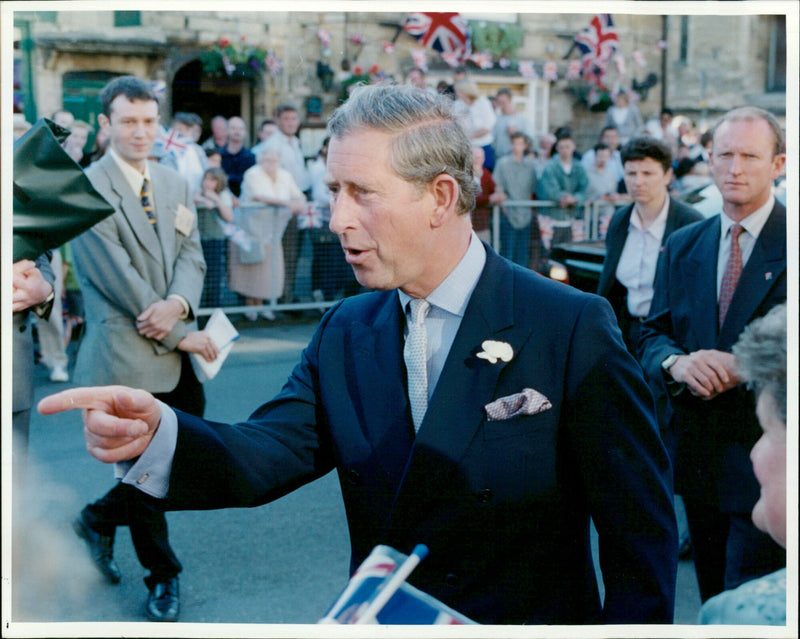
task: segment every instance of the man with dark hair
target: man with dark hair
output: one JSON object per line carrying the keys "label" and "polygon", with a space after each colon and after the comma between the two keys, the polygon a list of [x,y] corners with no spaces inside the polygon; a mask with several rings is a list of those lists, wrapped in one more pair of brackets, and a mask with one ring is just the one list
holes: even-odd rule
{"label": "man with dark hair", "polygon": [[689,206],[669,196],[668,188],[672,178],[672,153],[667,143],[648,137],[633,138],[623,147],[621,155],[625,171],[626,189],[633,199],[633,203],[618,210],[610,221],[606,239],[606,255],[598,285],[598,293],[609,300],[616,314],[626,344],[632,353],[636,352],[641,324],[649,313],[657,262],[661,249],[672,232],[683,226],[702,219],[702,215]]}
{"label": "man with dark hair", "polygon": [[[151,390],[157,398],[201,417],[205,403],[202,386],[195,376],[188,354],[192,351],[213,359],[217,349],[205,332],[196,330],[195,312],[198,307],[205,269],[191,192],[185,180],[172,169],[148,161],[158,129],[158,101],[147,82],[132,76],[121,76],[108,83],[101,93],[102,112],[97,122],[109,134],[109,151],[85,171],[95,188],[117,211],[72,241],[73,258],[86,306],[86,331],[78,350],[75,373],[78,384],[130,384]],[[113,544],[116,527],[128,524],[139,561],[151,573],[144,579],[149,591],[145,612],[150,620],[175,621],[179,613],[178,578],[181,566],[169,544],[164,513],[142,499],[142,493],[120,481],[101,499],[86,506],[74,523],[75,531],[86,541],[96,565],[109,581],[117,584],[121,575],[113,559]]]}
{"label": "man with dark hair", "polygon": [[[454,117],[450,100],[409,86],[359,86],[328,121],[330,140],[326,181],[331,192],[331,228],[337,235],[359,282],[373,292],[344,299],[327,312],[281,393],[240,425],[212,424],[159,404],[146,392],[121,388],[72,389],[42,400],[38,409],[45,414],[92,405],[84,418],[89,447],[103,461],[136,460],[122,480],[163,499],[165,508],[195,509],[261,505],[335,469],[341,479],[355,570],[377,543],[407,551],[422,542],[431,550],[408,581],[478,622],[512,624],[669,623],[673,616],[677,550],[668,461],[652,413],[652,399],[636,362],[624,348],[606,300],[551,281],[500,257],[474,236],[470,218],[475,192],[469,139]],[[590,548],[590,516],[598,529],[605,598],[601,604]],[[123,434],[116,419],[135,415],[139,420]],[[152,455],[166,455],[161,465]]]}
{"label": "man with dark hair", "polygon": [[785,550],[753,526],[750,515],[760,490],[747,455],[761,433],[756,417],[753,394],[740,382],[731,348],[746,325],[786,299],[786,208],[772,194],[773,181],[782,173],[786,157],[782,149],[783,132],[772,114],[754,107],[744,107],[728,112],[713,129],[710,169],[723,198],[722,213],[675,232],[668,240],[659,261],[649,316],[644,324],[638,350],[642,366],[651,380],[662,379],[668,388],[670,401],[669,430],[678,441],[674,455],[676,491],[684,497],[693,546],[697,576],[703,601],[722,591],[785,566]]}

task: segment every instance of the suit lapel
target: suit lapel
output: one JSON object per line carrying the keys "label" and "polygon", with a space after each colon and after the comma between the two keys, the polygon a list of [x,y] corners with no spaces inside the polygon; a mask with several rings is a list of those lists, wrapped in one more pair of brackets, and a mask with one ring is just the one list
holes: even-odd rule
{"label": "suit lapel", "polygon": [[[408,466],[397,496],[397,504],[393,512],[402,514],[408,507],[414,510],[422,486],[424,494],[429,492],[426,486],[435,491],[445,479],[444,474],[456,472],[458,463],[470,445],[484,418],[484,406],[494,398],[499,377],[506,364],[500,361],[494,364],[476,357],[484,340],[491,339],[508,342],[517,351],[530,333],[531,327],[520,327],[519,331],[514,331],[513,308],[513,272],[488,248],[486,266],[468,305],[414,444]],[[502,297],[496,294],[500,290],[504,291]],[[414,487],[406,492],[404,486]]]}
{"label": "suit lapel", "polygon": [[119,209],[137,238],[143,250],[147,252],[163,266],[163,256],[158,237],[155,230],[148,220],[146,214],[142,208],[139,194],[134,193],[124,175],[112,157],[106,155],[102,160],[104,169],[108,175],[111,187],[120,198]]}
{"label": "suit lapel", "polygon": [[[720,225],[719,217],[716,217],[700,236],[681,268],[685,288],[691,301],[692,317],[696,319],[693,323],[697,348],[712,348],[717,339],[717,300],[716,267],[719,243]],[[690,349],[695,345],[687,345]]]}
{"label": "suit lapel", "polygon": [[164,262],[166,278],[168,282],[172,280],[172,272],[176,254],[176,245],[175,212],[172,208],[174,204],[168,196],[170,186],[159,171],[151,164],[150,171],[154,205],[156,216],[156,225],[158,233],[158,240],[160,244]]}
{"label": "suit lapel", "polygon": [[353,356],[352,374],[358,390],[351,395],[360,399],[361,405],[355,408],[367,440],[372,446],[379,464],[397,487],[401,481],[413,440],[413,429],[410,424],[410,412],[406,388],[406,373],[402,355],[403,349],[403,317],[396,292],[392,291],[386,298],[371,324],[353,323],[348,330],[347,338],[352,342],[345,347]]}
{"label": "suit lapel", "polygon": [[608,245],[607,250],[606,258],[609,262],[608,270],[604,269],[604,273],[608,274],[607,278],[601,283],[600,294],[605,296],[611,291],[616,277],[616,271],[627,236],[633,209],[633,205],[629,205],[627,209],[620,220],[619,226],[620,232],[616,234],[612,237],[612,242]]}
{"label": "suit lapel", "polygon": [[670,234],[676,230],[678,214],[676,200],[669,196],[668,195],[670,201],[668,211],[668,216],[666,222],[664,233],[662,237],[661,246],[663,248]]}
{"label": "suit lapel", "polygon": [[785,247],[785,211],[782,216],[781,208],[777,203],[760,233],[738,283],[719,335],[718,346],[725,350],[736,341],[744,325],[748,323],[761,302],[781,276],[786,268]]}

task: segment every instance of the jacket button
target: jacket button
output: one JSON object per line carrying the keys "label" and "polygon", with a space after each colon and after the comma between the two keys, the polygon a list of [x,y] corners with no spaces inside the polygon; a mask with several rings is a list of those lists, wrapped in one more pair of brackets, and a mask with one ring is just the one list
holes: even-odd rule
{"label": "jacket button", "polygon": [[459,577],[452,573],[445,576],[445,582],[448,587],[454,588],[458,586],[460,581]]}
{"label": "jacket button", "polygon": [[353,486],[359,485],[361,482],[361,477],[359,473],[353,469],[347,470],[346,478],[348,483]]}
{"label": "jacket button", "polygon": [[486,488],[478,493],[478,498],[481,503],[488,503],[492,500],[494,495],[492,489]]}
{"label": "jacket button", "polygon": [[19,332],[23,333],[25,332],[27,327],[25,323],[22,323],[18,328]]}

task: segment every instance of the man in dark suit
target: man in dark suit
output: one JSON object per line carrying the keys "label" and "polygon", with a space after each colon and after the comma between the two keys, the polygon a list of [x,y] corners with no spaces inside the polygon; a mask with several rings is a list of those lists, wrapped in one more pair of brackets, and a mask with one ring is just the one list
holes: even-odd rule
{"label": "man in dark suit", "polygon": [[[330,141],[326,180],[331,191],[331,228],[337,235],[360,284],[374,291],[343,300],[327,313],[282,391],[238,426],[209,423],[157,404],[145,391],[114,387],[72,390],[46,398],[38,407],[45,414],[84,406],[89,450],[101,461],[129,460],[125,479],[173,509],[253,506],[273,500],[336,468],[347,510],[354,570],[376,544],[389,544],[407,553],[417,542],[429,545],[430,555],[409,579],[411,583],[482,623],[669,623],[673,616],[677,547],[668,458],[656,430],[652,398],[635,361],[625,349],[606,300],[560,285],[503,259],[478,240],[470,227],[474,193],[470,144],[445,98],[408,86],[359,86],[329,120]],[[605,598],[601,605],[589,544],[590,516],[598,529]],[[154,459],[164,452],[169,465]]]}
{"label": "man in dark suit", "polygon": [[772,184],[784,167],[783,134],[773,115],[760,109],[747,107],[727,113],[714,129],[710,163],[713,177],[723,196],[723,213],[675,232],[668,240],[659,263],[650,315],[643,328],[639,349],[641,363],[650,378],[662,377],[668,385],[671,403],[670,428],[678,443],[675,460],[676,488],[685,501],[702,600],[785,566],[785,551],[753,526],[750,515],[760,491],[748,455],[761,432],[755,414],[753,394],[740,384],[730,349],[746,325],[786,299],[786,210],[772,195]]}
{"label": "man in dark suit", "polygon": [[[112,80],[101,93],[102,112],[98,117],[99,125],[109,132],[109,151],[85,172],[94,186],[117,211],[72,241],[73,256],[86,307],[86,330],[77,355],[75,377],[79,384],[121,383],[148,389],[160,399],[193,414],[202,416],[205,402],[202,386],[194,374],[188,353],[198,352],[213,360],[216,348],[208,335],[197,329],[194,312],[198,308],[205,268],[190,187],[177,172],[148,160],[158,128],[158,102],[147,82],[128,75]],[[179,611],[177,574],[182,568],[168,541],[167,526],[163,512],[152,508],[132,486],[119,482],[100,500],[86,506],[74,524],[77,533],[87,542],[96,565],[111,583],[120,581],[120,573],[113,559],[113,542],[116,526],[128,524],[139,561],[151,573],[144,579],[149,591],[145,614],[153,621],[175,621]]]}
{"label": "man in dark suit", "polygon": [[669,235],[678,228],[702,219],[702,215],[691,207],[669,196],[668,189],[672,176],[672,154],[668,145],[662,141],[647,137],[639,137],[628,142],[621,151],[626,188],[634,202],[617,210],[610,221],[606,239],[606,255],[598,285],[598,293],[609,300],[615,312],[626,344],[631,353],[635,353],[641,324],[648,314],[652,299],[657,260]]}

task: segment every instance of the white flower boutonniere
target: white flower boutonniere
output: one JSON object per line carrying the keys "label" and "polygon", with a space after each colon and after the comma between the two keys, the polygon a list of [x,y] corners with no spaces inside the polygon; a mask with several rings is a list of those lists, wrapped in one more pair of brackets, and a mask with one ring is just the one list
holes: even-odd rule
{"label": "white flower boutonniere", "polygon": [[508,362],[513,358],[514,353],[510,344],[504,342],[489,340],[484,340],[481,345],[483,352],[477,353],[477,357],[488,360],[493,365],[499,361]]}

